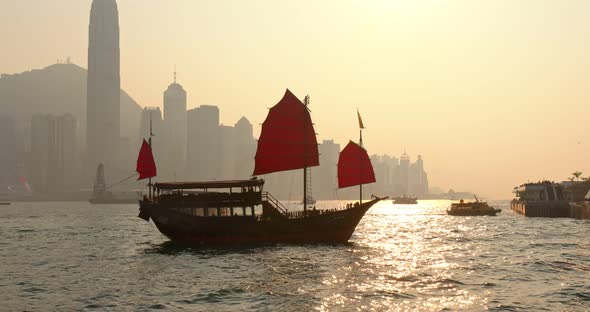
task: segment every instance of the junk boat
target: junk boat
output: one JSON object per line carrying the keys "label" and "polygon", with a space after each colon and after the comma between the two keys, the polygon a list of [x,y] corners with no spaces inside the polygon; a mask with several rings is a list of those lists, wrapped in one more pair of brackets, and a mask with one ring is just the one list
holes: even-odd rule
{"label": "junk boat", "polygon": [[481,201],[475,196],[476,202],[465,202],[461,199],[459,203],[452,203],[450,208],[447,210],[447,214],[455,216],[495,216],[496,214],[501,212],[501,209],[496,209],[488,205],[487,202]]}
{"label": "junk boat", "polygon": [[307,198],[306,179],[307,168],[319,165],[318,146],[308,107],[310,97],[305,97],[305,105],[287,89],[284,96],[270,111],[262,126],[255,159],[254,178],[247,180],[187,182],[165,182],[152,184],[151,179],[156,176],[157,172],[151,149],[151,134],[148,142],[144,141],[138,158],[137,169],[141,179],[149,179],[149,193],[141,199],[139,217],[147,221],[152,220],[160,232],[173,241],[190,245],[254,243],[346,243],[367,210],[384,198],[375,198],[367,202],[362,201],[362,185],[376,181],[367,152],[362,146],[362,123],[359,113],[359,125],[361,129],[361,136],[359,144],[350,141],[340,154],[338,165],[338,188],[360,185],[360,200],[355,204],[333,209],[322,210],[307,208],[307,202],[303,199],[303,211],[290,211],[268,192],[264,191],[264,180],[256,176],[280,171],[304,169],[304,199]]}
{"label": "junk boat", "polygon": [[417,204],[417,197],[413,197],[404,195],[405,196],[402,196],[394,197],[392,201],[394,205],[395,204]]}

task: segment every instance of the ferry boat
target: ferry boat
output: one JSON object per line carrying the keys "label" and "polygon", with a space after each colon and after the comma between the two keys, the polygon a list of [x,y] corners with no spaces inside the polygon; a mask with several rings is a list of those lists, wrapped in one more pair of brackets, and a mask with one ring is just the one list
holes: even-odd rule
{"label": "ferry boat", "polygon": [[306,183],[306,168],[319,165],[319,152],[312,121],[308,108],[309,96],[303,103],[288,90],[278,104],[271,108],[262,128],[255,159],[254,177],[248,180],[180,182],[163,182],[152,184],[151,180],[157,173],[151,149],[151,136],[148,143],[144,140],[137,162],[137,171],[142,179],[149,179],[149,193],[141,199],[139,217],[147,221],[152,220],[160,232],[173,241],[190,245],[257,243],[344,243],[348,241],[357,225],[369,208],[385,198],[374,198],[366,203],[362,201],[362,185],[376,181],[367,152],[362,146],[362,123],[359,116],[361,135],[360,144],[350,141],[340,154],[338,164],[338,188],[360,186],[360,200],[355,204],[326,210],[308,209],[307,202],[303,200],[303,210],[290,211],[268,192],[264,191],[264,180],[257,176],[282,171],[304,169],[304,200],[307,196]]}
{"label": "ferry boat", "polygon": [[570,216],[570,206],[568,201],[565,196],[564,188],[560,184],[548,181],[533,183],[527,183],[514,188],[515,198],[511,202],[511,209],[517,213],[521,214],[528,217],[566,217]]}
{"label": "ferry boat", "polygon": [[495,216],[496,214],[501,212],[501,209],[496,209],[488,205],[487,202],[481,201],[475,196],[476,202],[465,202],[461,199],[459,203],[452,203],[450,207],[447,211],[447,214],[455,216]]}
{"label": "ferry boat", "polygon": [[413,197],[404,195],[405,196],[402,196],[394,197],[392,201],[394,205],[395,204],[417,204],[417,197]]}

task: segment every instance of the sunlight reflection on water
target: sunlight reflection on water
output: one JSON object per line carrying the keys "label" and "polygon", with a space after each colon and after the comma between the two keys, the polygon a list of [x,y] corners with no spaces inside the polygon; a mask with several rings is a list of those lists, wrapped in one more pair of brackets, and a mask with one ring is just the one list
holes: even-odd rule
{"label": "sunlight reflection on water", "polygon": [[[168,242],[152,224],[137,219],[137,206],[105,206],[100,209],[77,203],[49,203],[19,204],[0,210],[1,262],[0,298],[6,310],[45,310],[48,306],[60,310],[216,310],[347,311],[370,310],[376,311],[505,310],[590,310],[590,250],[588,246],[589,220],[525,218],[509,211],[507,201],[489,203],[504,210],[498,217],[456,217],[445,215],[450,201],[421,201],[416,205],[394,205],[388,200],[371,207],[347,245],[294,245],[242,246],[226,248],[184,248]],[[321,201],[316,204],[318,209],[344,207],[345,201]],[[289,209],[300,209],[300,204],[290,202]]]}

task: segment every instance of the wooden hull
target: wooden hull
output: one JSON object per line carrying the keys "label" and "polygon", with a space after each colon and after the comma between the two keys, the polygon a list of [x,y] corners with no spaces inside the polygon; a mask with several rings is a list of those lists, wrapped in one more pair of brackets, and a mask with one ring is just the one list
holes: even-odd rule
{"label": "wooden hull", "polygon": [[347,243],[359,222],[370,207],[371,207],[381,199],[376,199],[346,210],[312,213],[306,217],[300,218],[237,216],[206,217],[186,215],[175,210],[158,206],[157,204],[141,203],[140,208],[140,214],[142,218],[148,217],[152,219],[159,231],[173,241],[184,244],[193,245],[237,244],[252,243],[292,243],[296,244],[315,243]]}

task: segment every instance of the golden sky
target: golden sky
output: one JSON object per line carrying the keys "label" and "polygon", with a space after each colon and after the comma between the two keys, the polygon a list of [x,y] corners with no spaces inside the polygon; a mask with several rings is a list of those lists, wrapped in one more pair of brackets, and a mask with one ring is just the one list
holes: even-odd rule
{"label": "golden sky", "polygon": [[[258,131],[269,107],[278,102],[287,86],[301,99],[307,94],[311,95],[312,114],[320,140],[333,138],[344,146],[348,139],[357,139],[356,108],[360,110],[367,128],[363,139],[370,153],[400,155],[406,149],[413,159],[422,153],[432,186],[472,191],[493,198],[510,198],[512,187],[522,182],[544,179],[564,180],[576,169],[590,177],[590,87],[590,1],[578,0],[489,0],[321,0],[278,1],[274,0],[227,1],[167,0],[118,0],[121,32],[121,67],[122,87],[143,106],[162,106],[162,93],[171,81],[174,64],[178,69],[178,80],[188,92],[190,108],[205,104],[219,105],[223,124],[233,124],[243,115],[252,121]],[[0,73],[13,73],[44,67],[70,55],[73,62],[86,67],[90,0],[0,0]]]}

